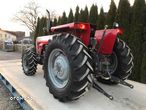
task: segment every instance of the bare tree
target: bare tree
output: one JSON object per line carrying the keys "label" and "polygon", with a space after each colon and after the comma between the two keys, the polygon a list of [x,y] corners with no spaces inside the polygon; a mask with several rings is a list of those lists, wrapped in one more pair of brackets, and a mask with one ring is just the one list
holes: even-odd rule
{"label": "bare tree", "polygon": [[38,4],[36,2],[32,1],[30,2],[25,6],[24,7],[23,9],[16,13],[15,17],[14,15],[14,20],[19,22],[23,25],[24,25],[32,32],[34,32],[36,28],[37,23],[37,19],[39,15],[39,8],[40,8]]}

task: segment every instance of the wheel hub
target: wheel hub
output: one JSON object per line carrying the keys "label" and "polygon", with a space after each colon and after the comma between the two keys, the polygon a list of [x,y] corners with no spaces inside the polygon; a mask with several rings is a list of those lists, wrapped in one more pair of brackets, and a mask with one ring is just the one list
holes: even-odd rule
{"label": "wheel hub", "polygon": [[66,86],[69,80],[69,72],[70,74],[69,62],[66,55],[64,53],[61,49],[54,49],[50,54],[48,61],[48,71],[49,75],[48,75],[52,82],[56,88],[62,88]]}
{"label": "wheel hub", "polygon": [[107,73],[110,75],[111,75],[116,71],[118,64],[118,60],[117,56],[115,52],[114,52],[110,55],[104,56],[100,56],[100,65],[99,66],[100,72],[104,73],[108,74]]}
{"label": "wheel hub", "polygon": [[65,60],[62,55],[61,55],[57,57],[54,63],[54,72],[56,76],[57,77],[62,80],[65,80],[66,79],[68,75],[66,69],[67,71],[68,66]]}

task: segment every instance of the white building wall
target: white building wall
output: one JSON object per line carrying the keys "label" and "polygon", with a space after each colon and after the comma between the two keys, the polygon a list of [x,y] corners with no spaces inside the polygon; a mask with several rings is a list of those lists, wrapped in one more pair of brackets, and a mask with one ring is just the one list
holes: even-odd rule
{"label": "white building wall", "polygon": [[0,41],[10,40],[15,41],[17,40],[15,39],[17,39],[15,35],[9,33],[2,30],[0,30]]}

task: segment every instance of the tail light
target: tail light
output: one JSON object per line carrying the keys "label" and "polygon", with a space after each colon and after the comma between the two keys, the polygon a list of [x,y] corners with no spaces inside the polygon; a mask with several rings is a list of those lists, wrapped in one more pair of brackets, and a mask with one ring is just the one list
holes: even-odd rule
{"label": "tail light", "polygon": [[74,28],[82,30],[87,30],[87,28],[88,28],[86,24],[80,23],[78,23],[74,25]]}

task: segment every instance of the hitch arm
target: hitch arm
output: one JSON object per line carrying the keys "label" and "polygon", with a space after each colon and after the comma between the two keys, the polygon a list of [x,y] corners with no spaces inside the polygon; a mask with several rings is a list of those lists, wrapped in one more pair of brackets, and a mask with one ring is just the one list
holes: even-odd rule
{"label": "hitch arm", "polygon": [[117,77],[113,76],[111,76],[111,81],[113,81],[121,84],[122,85],[129,87],[132,89],[135,87],[131,84],[126,82],[127,81],[122,80]]}
{"label": "hitch arm", "polygon": [[[114,99],[112,95],[109,94],[98,85],[94,79],[93,78],[93,83],[92,84],[93,88],[97,90],[101,93],[107,97],[111,100],[113,100]],[[126,82],[125,81],[118,78],[114,76],[113,77],[112,75],[110,80],[116,82],[125,86],[127,86],[131,88],[132,90],[134,87],[134,86]]]}
{"label": "hitch arm", "polygon": [[112,95],[109,94],[104,90],[94,81],[92,87],[93,85],[93,89],[94,88],[107,97],[111,100],[113,100],[114,99]]}

